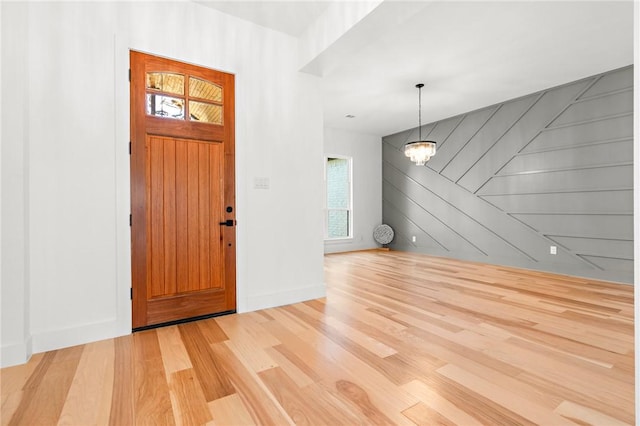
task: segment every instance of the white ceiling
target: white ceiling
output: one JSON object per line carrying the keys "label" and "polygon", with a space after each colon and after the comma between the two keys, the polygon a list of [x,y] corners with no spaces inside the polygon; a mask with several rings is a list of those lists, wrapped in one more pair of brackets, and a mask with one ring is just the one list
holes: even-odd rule
{"label": "white ceiling", "polygon": [[[633,1],[436,1],[416,1],[386,0],[327,48],[313,70],[322,77],[325,126],[340,128],[383,136],[417,126],[417,83],[425,83],[422,93],[422,122],[426,123],[449,117],[633,63]],[[297,37],[326,12],[331,2],[307,1],[199,1],[224,12]],[[356,118],[345,118],[348,113]]]}
{"label": "white ceiling", "polygon": [[264,0],[260,1],[228,0],[195,0],[199,3],[214,8],[223,12],[252,22],[265,27],[277,30],[296,37],[301,35],[303,31],[325,11],[331,2],[325,1],[297,1],[293,0],[277,1]]}

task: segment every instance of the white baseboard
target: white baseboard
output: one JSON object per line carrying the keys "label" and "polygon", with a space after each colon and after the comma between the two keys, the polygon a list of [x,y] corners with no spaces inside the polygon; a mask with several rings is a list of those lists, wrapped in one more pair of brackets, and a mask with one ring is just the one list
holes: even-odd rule
{"label": "white baseboard", "polygon": [[[117,320],[113,318],[105,321],[70,328],[35,332],[26,342],[6,345],[1,348],[0,367],[6,367],[26,363],[33,353],[39,353],[121,336],[129,333],[123,331]],[[251,311],[286,305],[326,297],[326,286],[323,284],[304,287],[281,292],[268,293],[249,297],[247,301],[246,312]]]}
{"label": "white baseboard", "polygon": [[2,346],[0,350],[0,368],[8,367],[26,363],[30,358],[32,354],[32,340],[30,336],[28,339],[22,342]]}
{"label": "white baseboard", "polygon": [[118,323],[117,319],[113,318],[105,321],[74,327],[64,329],[52,330],[34,333],[32,336],[34,353],[38,353],[93,342],[110,338],[118,337],[125,334],[119,331]]}
{"label": "white baseboard", "polygon": [[324,254],[338,253],[354,251],[370,250],[382,247],[378,244],[374,243],[362,243],[344,242],[346,243],[337,242],[325,241],[324,248]]}
{"label": "white baseboard", "polygon": [[297,303],[318,298],[322,298],[326,296],[326,287],[324,283],[319,285],[309,286],[281,292],[268,293],[260,295],[250,296],[247,301],[246,311],[252,311]]}

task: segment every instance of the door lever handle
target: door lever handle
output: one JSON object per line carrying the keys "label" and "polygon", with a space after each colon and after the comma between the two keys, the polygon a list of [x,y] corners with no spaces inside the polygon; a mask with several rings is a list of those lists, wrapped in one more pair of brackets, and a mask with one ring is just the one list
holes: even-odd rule
{"label": "door lever handle", "polygon": [[231,219],[218,223],[222,226],[226,226],[233,227],[234,225],[234,220],[232,219]]}

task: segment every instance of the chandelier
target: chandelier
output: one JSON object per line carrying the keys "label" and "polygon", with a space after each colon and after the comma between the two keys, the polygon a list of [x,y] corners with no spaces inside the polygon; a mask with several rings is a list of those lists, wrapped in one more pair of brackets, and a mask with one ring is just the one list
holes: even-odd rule
{"label": "chandelier", "polygon": [[424,84],[420,83],[415,85],[419,92],[419,140],[405,144],[404,149],[405,156],[410,158],[411,162],[415,162],[417,166],[424,166],[429,159],[436,154],[436,142],[432,141],[423,141],[421,135],[421,90]]}

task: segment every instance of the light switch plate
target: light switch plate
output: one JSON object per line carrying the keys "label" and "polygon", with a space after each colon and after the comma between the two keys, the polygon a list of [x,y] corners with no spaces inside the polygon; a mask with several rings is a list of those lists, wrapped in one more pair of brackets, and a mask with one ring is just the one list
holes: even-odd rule
{"label": "light switch plate", "polygon": [[254,189],[269,189],[270,187],[270,181],[269,177],[254,177]]}

